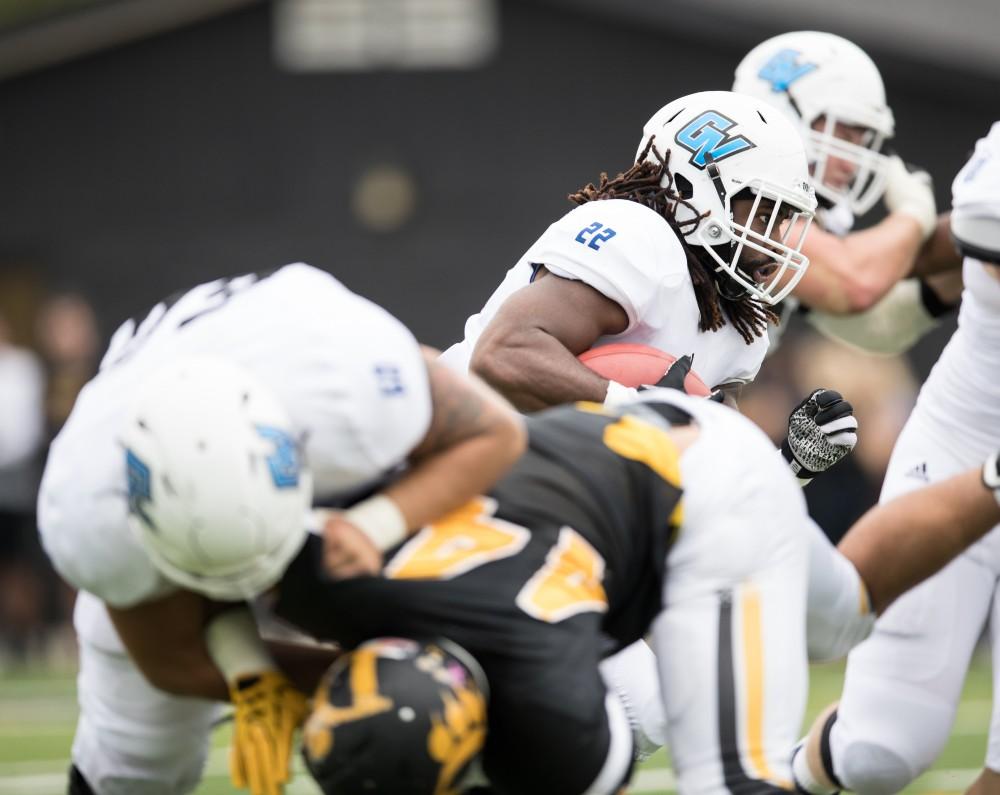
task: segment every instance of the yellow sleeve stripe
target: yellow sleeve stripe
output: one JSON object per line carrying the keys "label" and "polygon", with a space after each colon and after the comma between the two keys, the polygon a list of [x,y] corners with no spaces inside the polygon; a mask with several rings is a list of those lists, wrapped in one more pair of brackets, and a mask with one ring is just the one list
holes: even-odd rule
{"label": "yellow sleeve stripe", "polygon": [[764,749],[764,695],[765,691],[760,593],[752,584],[746,584],[739,590],[742,611],[743,649],[746,701],[746,726],[747,755],[755,777],[771,782],[784,789],[792,789],[792,783],[776,777],[767,760]]}

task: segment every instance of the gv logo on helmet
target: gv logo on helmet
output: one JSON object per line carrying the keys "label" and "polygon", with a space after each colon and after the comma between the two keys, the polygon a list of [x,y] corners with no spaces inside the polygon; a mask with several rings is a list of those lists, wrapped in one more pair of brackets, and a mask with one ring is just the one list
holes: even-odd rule
{"label": "gv logo on helmet", "polygon": [[726,131],[736,125],[735,121],[715,111],[706,111],[698,116],[678,132],[675,137],[676,142],[693,153],[689,162],[697,168],[704,169],[708,166],[708,156],[715,163],[738,153],[756,147],[754,143],[742,135],[730,136]]}
{"label": "gv logo on helmet", "polygon": [[817,68],[815,63],[799,63],[798,59],[801,54],[798,50],[784,49],[775,54],[762,68],[758,74],[761,79],[771,83],[772,90],[777,93],[788,90],[789,86],[794,82]]}
{"label": "gv logo on helmet", "polygon": [[294,440],[289,434],[280,429],[258,424],[256,428],[259,435],[266,440],[274,444],[275,450],[266,460],[275,485],[279,489],[296,487],[299,483],[300,463],[297,448]]}

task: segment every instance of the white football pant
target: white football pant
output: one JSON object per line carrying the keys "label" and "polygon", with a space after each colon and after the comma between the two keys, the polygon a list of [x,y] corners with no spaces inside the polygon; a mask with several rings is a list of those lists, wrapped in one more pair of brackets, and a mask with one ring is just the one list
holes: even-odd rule
{"label": "white football pant", "polygon": [[82,590],[78,595],[74,621],[80,644],[80,671],[78,677],[79,719],[72,749],[72,761],[97,795],[184,795],[194,790],[201,778],[208,752],[211,727],[222,706],[213,702],[170,695],[151,686],[126,653],[101,601]]}
{"label": "white football pant", "polygon": [[[996,529],[934,576],[901,597],[877,620],[872,636],[849,655],[842,699],[829,737],[834,771],[845,788],[875,795],[900,791],[931,765],[939,755],[951,731],[971,655],[991,613],[998,613],[996,584],[1000,571],[1000,529]],[[894,449],[881,496],[882,502],[968,469],[968,460],[978,460],[979,450],[957,455],[931,439],[914,416],[904,429]],[[986,767],[1000,772],[1000,717],[994,700]],[[994,691],[999,693],[997,637],[993,632]]]}

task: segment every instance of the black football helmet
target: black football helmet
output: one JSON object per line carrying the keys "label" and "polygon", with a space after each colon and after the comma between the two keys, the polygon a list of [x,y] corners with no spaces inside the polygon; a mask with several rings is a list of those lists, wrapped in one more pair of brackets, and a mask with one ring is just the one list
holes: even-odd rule
{"label": "black football helmet", "polygon": [[315,695],[313,712],[304,725],[303,752],[307,767],[326,795],[349,795],[375,793],[418,795],[450,795],[457,792],[470,763],[482,749],[486,733],[487,686],[480,667],[468,653],[449,641],[420,642],[401,638],[379,638],[367,642],[335,661],[323,678]]}

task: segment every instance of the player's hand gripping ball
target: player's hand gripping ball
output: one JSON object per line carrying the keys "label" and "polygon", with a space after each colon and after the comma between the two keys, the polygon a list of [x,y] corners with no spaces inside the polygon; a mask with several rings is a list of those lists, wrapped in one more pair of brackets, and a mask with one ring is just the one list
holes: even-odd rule
{"label": "player's hand gripping ball", "polygon": [[[699,396],[710,396],[711,390],[692,368],[693,356],[684,356],[679,359],[671,354],[649,346],[629,343],[616,343],[590,349],[579,356],[579,360],[598,375],[627,387],[636,388],[655,386],[665,386],[680,389],[688,394]],[[669,378],[669,383],[664,383]]]}

